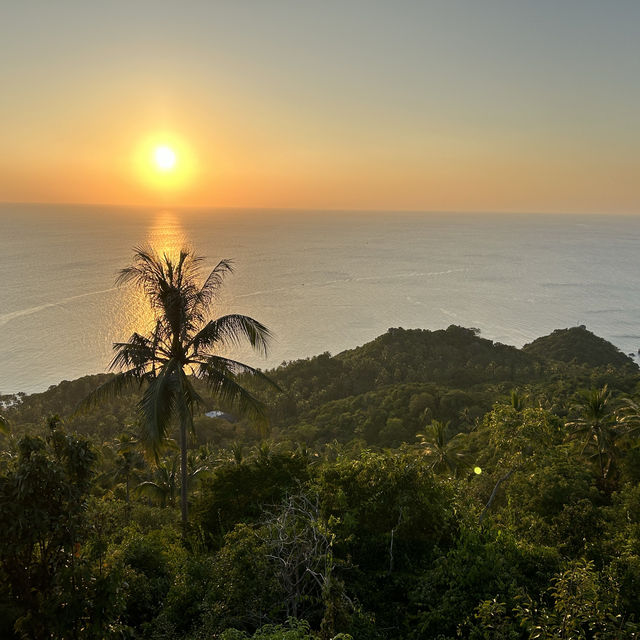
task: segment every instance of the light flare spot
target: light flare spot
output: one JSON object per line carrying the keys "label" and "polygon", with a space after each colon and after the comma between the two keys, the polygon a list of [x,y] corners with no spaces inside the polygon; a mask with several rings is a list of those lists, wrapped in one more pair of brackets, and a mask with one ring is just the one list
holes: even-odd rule
{"label": "light flare spot", "polygon": [[176,166],[176,154],[171,148],[165,145],[160,145],[154,151],[154,160],[157,168],[163,171],[170,171]]}

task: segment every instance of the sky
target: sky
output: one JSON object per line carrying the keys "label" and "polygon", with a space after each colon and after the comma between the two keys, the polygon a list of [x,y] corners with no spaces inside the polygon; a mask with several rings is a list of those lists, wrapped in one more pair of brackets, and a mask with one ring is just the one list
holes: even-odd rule
{"label": "sky", "polygon": [[[92,2],[87,1],[3,2],[0,34],[0,201],[101,203],[123,205],[460,211],[640,213],[640,3],[636,0],[442,0],[333,0],[133,1]],[[171,176],[153,169],[149,155],[155,144],[169,144],[179,159]]]}

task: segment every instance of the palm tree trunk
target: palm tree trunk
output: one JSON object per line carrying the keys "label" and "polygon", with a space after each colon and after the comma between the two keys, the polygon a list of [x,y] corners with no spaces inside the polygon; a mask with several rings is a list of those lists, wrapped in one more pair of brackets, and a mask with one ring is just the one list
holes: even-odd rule
{"label": "palm tree trunk", "polygon": [[128,470],[126,476],[126,505],[125,510],[126,516],[126,520],[127,526],[130,522],[131,509],[130,498],[130,478]]}
{"label": "palm tree trunk", "polygon": [[187,493],[187,427],[186,420],[182,419],[180,422],[180,436],[181,458],[181,505],[182,527],[183,538],[186,539],[187,531],[188,512]]}
{"label": "palm tree trunk", "polygon": [[603,461],[602,451],[600,446],[599,444],[598,449],[599,463],[601,476],[603,480],[605,479],[605,475]]}

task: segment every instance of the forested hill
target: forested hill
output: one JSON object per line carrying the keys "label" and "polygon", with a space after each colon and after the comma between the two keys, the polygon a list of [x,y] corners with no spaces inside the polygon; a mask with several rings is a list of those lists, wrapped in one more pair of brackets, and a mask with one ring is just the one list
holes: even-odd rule
{"label": "forested hill", "polygon": [[287,363],[270,373],[282,387],[294,393],[298,399],[311,400],[313,404],[360,394],[392,384],[429,382],[462,389],[481,384],[506,382],[523,384],[537,382],[561,367],[565,375],[578,376],[593,375],[592,369],[613,367],[620,374],[635,376],[638,372],[638,366],[609,342],[580,327],[555,331],[549,336],[540,338],[521,350],[480,337],[478,330],[451,325],[445,330],[436,331],[394,328],[365,345],[341,353],[333,357],[326,353],[316,357]]}
{"label": "forested hill", "polygon": [[[359,348],[288,363],[267,373],[279,383],[281,393],[256,384],[250,389],[265,399],[271,412],[271,433],[264,439],[249,420],[207,415],[204,410],[224,408],[213,397],[194,417],[194,431],[187,444],[184,485],[180,475],[181,454],[170,439],[154,458],[145,454],[137,408],[141,389],[102,402],[92,411],[74,415],[78,403],[109,376],[88,376],[30,396],[3,396],[0,446],[0,638],[175,640],[530,640],[538,638],[640,639],[640,369],[613,346],[581,327],[557,331],[520,349],[491,342],[474,330],[453,326],[439,331],[393,329]],[[181,495],[188,496],[188,527],[181,528]],[[205,400],[207,389],[193,381]]]}
{"label": "forested hill", "polygon": [[[336,439],[343,442],[358,438],[371,445],[397,446],[404,441],[413,442],[426,417],[452,422],[453,429],[466,429],[513,389],[525,390],[538,403],[567,407],[578,390],[605,385],[629,394],[640,380],[640,373],[636,364],[611,344],[581,327],[559,330],[520,349],[481,338],[477,330],[452,325],[445,330],[391,329],[369,343],[333,356],[328,353],[287,363],[266,373],[277,382],[284,392],[267,398],[272,410],[272,437],[315,445]],[[113,437],[134,420],[137,394],[133,392],[104,403],[93,412],[70,418],[80,401],[108,376],[86,376],[73,382],[64,381],[44,392],[21,398],[21,403],[5,411],[19,432],[23,424],[31,430],[42,424],[42,416],[57,414],[69,419],[69,427],[101,440]],[[200,415],[197,419],[199,441],[225,446],[236,440],[255,441],[256,436],[246,423],[232,424]],[[207,409],[220,408],[212,399]]]}
{"label": "forested hill", "polygon": [[503,345],[480,337],[477,330],[452,325],[445,330],[430,331],[426,330],[393,328],[367,344],[341,353],[332,358],[326,353],[318,357],[288,363],[272,373],[288,389],[294,384],[304,396],[306,389],[322,387],[328,396],[343,397],[369,391],[384,385],[413,382],[432,382],[460,387],[465,387],[488,381],[524,379],[528,380],[540,373],[542,361],[539,357],[525,353],[512,346]]}
{"label": "forested hill", "polygon": [[[466,430],[497,401],[516,389],[528,394],[531,400],[564,414],[582,389],[604,386],[629,393],[640,380],[640,371],[633,361],[619,352],[615,346],[579,327],[560,331],[532,343],[529,351],[483,339],[476,330],[452,325],[443,331],[392,329],[367,344],[331,357],[328,353],[288,363],[269,373],[285,392],[273,401],[275,433],[287,438],[313,444],[335,440],[345,442],[358,437],[370,445],[397,446],[402,442],[412,442],[427,418],[451,422],[451,430]],[[598,353],[597,366],[588,365],[593,353]]]}
{"label": "forested hill", "polygon": [[622,352],[609,342],[597,336],[582,326],[556,330],[547,336],[541,337],[526,345],[522,348],[523,352],[535,358],[539,358],[549,361],[557,361],[582,364],[592,367],[612,366],[618,368],[638,368],[632,358]]}

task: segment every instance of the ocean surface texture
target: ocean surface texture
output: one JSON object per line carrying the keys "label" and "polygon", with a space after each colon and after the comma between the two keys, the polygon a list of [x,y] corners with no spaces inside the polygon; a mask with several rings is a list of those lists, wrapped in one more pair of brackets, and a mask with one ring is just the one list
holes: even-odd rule
{"label": "ocean surface texture", "polygon": [[0,394],[40,391],[60,381],[107,370],[113,343],[150,327],[151,316],[143,298],[129,287],[115,288],[117,271],[130,263],[134,246],[150,244],[160,251],[171,251],[187,243],[195,248],[212,268],[220,258],[233,258],[236,270],[228,280],[214,314],[237,312],[251,315],[271,328],[276,337],[267,360],[242,350],[232,354],[262,368],[328,351],[334,354],[361,344],[394,327],[440,329],[452,324],[479,328],[483,337],[518,346],[555,329],[583,324],[630,354],[640,348],[640,307],[638,280],[640,268],[640,217],[617,216],[297,212],[230,210],[169,211],[77,206],[0,205]]}

